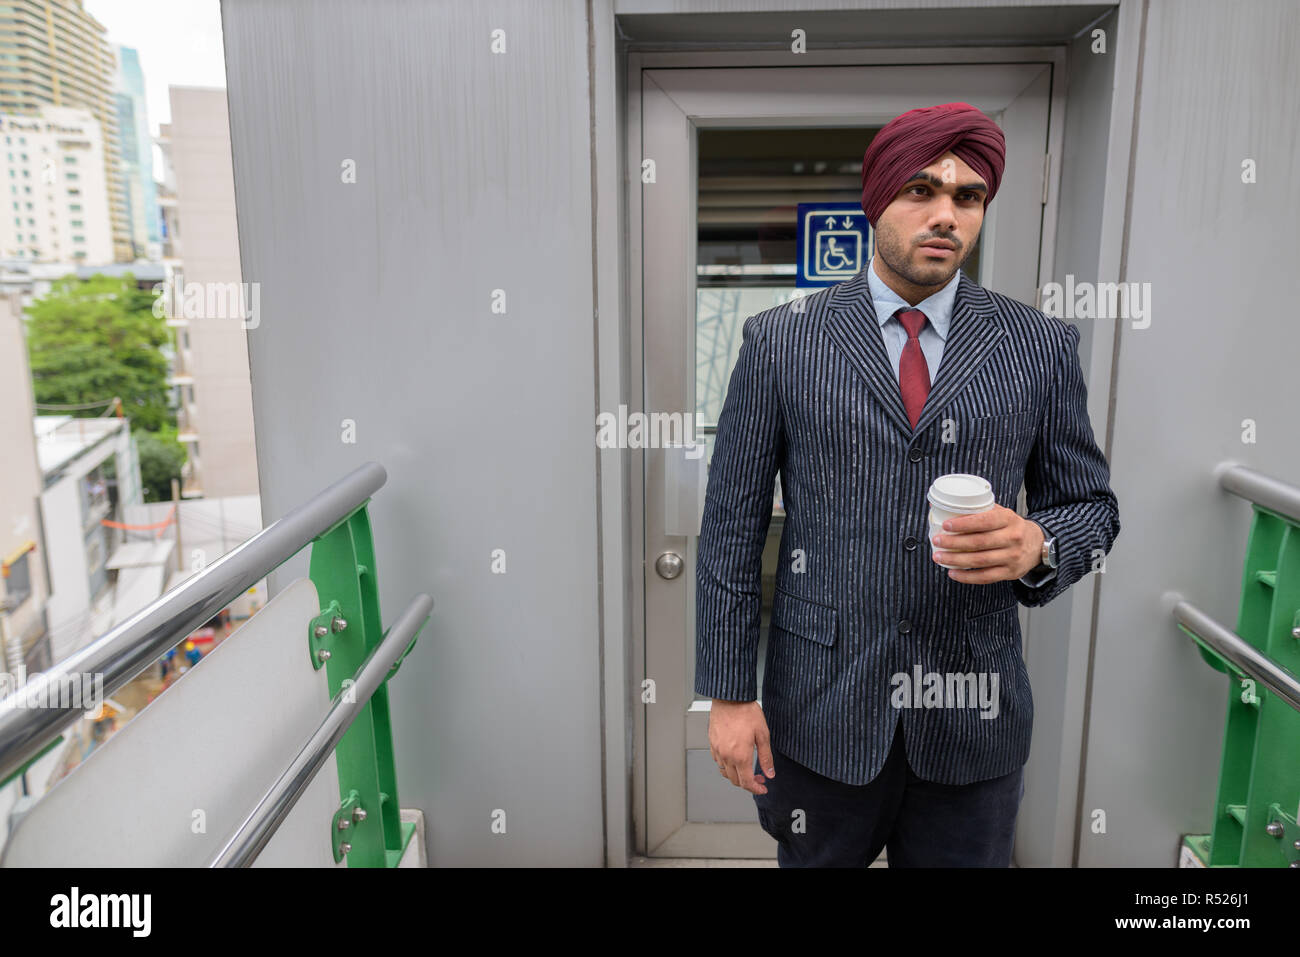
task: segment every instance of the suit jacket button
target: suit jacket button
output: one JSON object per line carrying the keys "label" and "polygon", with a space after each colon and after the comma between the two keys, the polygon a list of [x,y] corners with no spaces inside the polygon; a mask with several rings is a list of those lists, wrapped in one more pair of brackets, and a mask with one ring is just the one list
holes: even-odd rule
{"label": "suit jacket button", "polygon": [[911,624],[909,620],[903,618],[898,625],[898,631],[905,634],[911,632]]}
{"label": "suit jacket button", "polygon": [[918,541],[915,537],[909,536],[904,541],[904,548],[908,551],[914,551],[918,545]]}
{"label": "suit jacket button", "polygon": [[924,452],[918,447],[912,447],[907,454],[911,462],[919,462],[924,456]]}

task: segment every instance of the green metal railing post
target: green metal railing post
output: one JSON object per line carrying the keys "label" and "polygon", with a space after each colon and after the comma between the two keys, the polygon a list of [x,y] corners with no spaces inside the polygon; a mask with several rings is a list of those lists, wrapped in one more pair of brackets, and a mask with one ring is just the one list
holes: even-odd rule
{"label": "green metal railing post", "polygon": [[[379,606],[374,549],[368,513],[364,502],[355,512],[316,539],[312,545],[309,576],[317,589],[323,612],[310,625],[309,644],[315,667],[326,667],[330,697],[338,694],[384,637]],[[336,747],[341,809],[330,822],[337,861],[345,850],[349,867],[395,867],[414,831],[414,824],[401,824],[387,686],[381,685]]]}
{"label": "green metal railing post", "polygon": [[[1299,836],[1295,816],[1300,795],[1300,766],[1295,757],[1300,738],[1300,714],[1284,700],[1249,678],[1181,624],[1179,628],[1196,640],[1201,654],[1211,666],[1235,679],[1230,684],[1219,781],[1212,834],[1186,837],[1184,842],[1209,867],[1278,867],[1300,861]],[[1300,528],[1291,519],[1254,503],[1254,515],[1245,559],[1237,635],[1286,670],[1300,674]]]}

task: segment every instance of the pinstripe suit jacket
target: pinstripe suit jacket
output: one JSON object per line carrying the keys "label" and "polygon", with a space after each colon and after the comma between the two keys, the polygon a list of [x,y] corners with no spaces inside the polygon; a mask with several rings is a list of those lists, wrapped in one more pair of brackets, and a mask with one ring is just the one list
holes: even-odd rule
{"label": "pinstripe suit jacket", "polygon": [[[749,317],[720,418],[709,472],[697,563],[695,692],[738,702],[757,699],[761,559],[770,523],[775,475],[780,470],[785,511],[761,702],[775,749],[821,775],[856,786],[871,781],[882,767],[901,719],[910,767],[925,780],[958,785],[1009,774],[1028,761],[1034,704],[1022,655],[1017,604],[1043,606],[1098,566],[1119,532],[1117,501],[1089,421],[1075,327],[961,277],[941,363],[915,430],[910,426],[868,293],[867,265],[850,280]],[[1035,589],[1015,580],[978,585],[956,582],[930,558],[926,494],[934,477],[954,471],[987,477],[999,504],[1013,509],[1023,480],[1028,514],[1057,539],[1058,575]],[[996,717],[977,706],[924,707],[921,697],[896,699],[897,677],[933,674],[998,677]]]}

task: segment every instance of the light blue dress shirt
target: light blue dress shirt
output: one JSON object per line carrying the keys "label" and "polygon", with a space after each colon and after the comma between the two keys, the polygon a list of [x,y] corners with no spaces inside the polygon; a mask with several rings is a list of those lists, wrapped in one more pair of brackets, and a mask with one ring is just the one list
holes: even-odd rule
{"label": "light blue dress shirt", "polygon": [[[901,356],[908,338],[907,331],[895,314],[898,310],[914,308],[922,311],[928,319],[917,336],[925,359],[931,384],[935,381],[949,329],[953,306],[960,279],[960,270],[956,271],[951,280],[940,290],[913,306],[908,303],[885,283],[874,271],[874,256],[867,265],[869,289],[875,313],[896,378],[901,382]],[[1046,568],[1036,574],[1032,572],[1018,580],[1029,587],[1039,587],[1055,577],[1056,569]],[[1043,529],[1045,537],[1049,534]]]}

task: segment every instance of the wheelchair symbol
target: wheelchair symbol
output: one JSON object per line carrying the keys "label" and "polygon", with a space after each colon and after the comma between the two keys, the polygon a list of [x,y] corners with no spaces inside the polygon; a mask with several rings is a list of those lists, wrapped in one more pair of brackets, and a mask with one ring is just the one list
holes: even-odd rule
{"label": "wheelchair symbol", "polygon": [[826,247],[823,253],[821,267],[823,271],[831,272],[854,268],[854,264],[839,246],[836,237],[832,236],[827,239]]}

